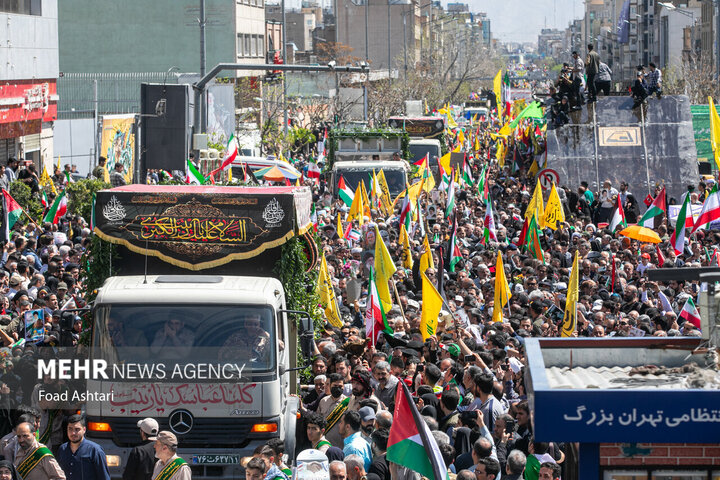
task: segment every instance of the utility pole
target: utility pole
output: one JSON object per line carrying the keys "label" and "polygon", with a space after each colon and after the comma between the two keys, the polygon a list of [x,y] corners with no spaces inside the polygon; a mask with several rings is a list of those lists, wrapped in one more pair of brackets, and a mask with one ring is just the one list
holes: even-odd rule
{"label": "utility pole", "polygon": [[[200,0],[200,16],[199,20],[200,32],[200,74],[201,78],[205,76],[206,72],[206,30],[205,32],[206,25],[205,0]],[[200,117],[203,124],[206,124],[206,112],[204,109],[206,102],[204,101],[194,107],[200,109]],[[204,130],[200,133],[206,133]],[[198,156],[198,163],[200,160]],[[202,94],[206,96],[206,93]]]}
{"label": "utility pole", "polygon": [[[283,77],[282,81],[283,85],[283,114],[284,127],[283,129],[284,135],[287,139],[288,133],[288,123],[287,100],[287,77],[286,72],[283,72]],[[282,18],[282,50],[283,64],[287,64],[287,50],[286,27],[286,23],[285,0],[281,0]]]}
{"label": "utility pole", "polygon": [[388,24],[387,31],[387,35],[388,57],[388,77],[389,81],[392,81],[391,74],[391,15],[390,0],[387,0],[387,9],[388,7],[387,18]]}

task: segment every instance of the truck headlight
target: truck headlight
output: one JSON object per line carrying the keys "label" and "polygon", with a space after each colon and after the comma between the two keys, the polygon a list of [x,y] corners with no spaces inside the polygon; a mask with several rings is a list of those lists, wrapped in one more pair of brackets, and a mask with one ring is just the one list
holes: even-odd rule
{"label": "truck headlight", "polygon": [[110,467],[120,467],[121,465],[121,457],[118,455],[106,455],[106,462],[109,468]]}

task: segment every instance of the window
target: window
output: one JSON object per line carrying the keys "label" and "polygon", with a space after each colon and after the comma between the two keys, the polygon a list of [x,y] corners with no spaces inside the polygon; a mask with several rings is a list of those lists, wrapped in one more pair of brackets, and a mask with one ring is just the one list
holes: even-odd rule
{"label": "window", "polygon": [[258,56],[264,57],[265,55],[265,43],[264,36],[259,34],[258,39]]}
{"label": "window", "polygon": [[257,56],[257,36],[253,35],[247,35],[250,37],[251,49],[251,54],[249,54],[253,57]]}
{"label": "window", "polygon": [[242,34],[237,34],[237,56],[241,57],[244,56],[243,45],[243,38]]}
{"label": "window", "polygon": [[42,14],[42,0],[0,0],[0,12],[17,14],[41,16]]}
{"label": "window", "polygon": [[251,44],[250,46],[251,40],[251,36],[246,34],[244,36],[244,46],[245,44],[244,52],[244,56],[246,56],[246,57],[251,55]]}

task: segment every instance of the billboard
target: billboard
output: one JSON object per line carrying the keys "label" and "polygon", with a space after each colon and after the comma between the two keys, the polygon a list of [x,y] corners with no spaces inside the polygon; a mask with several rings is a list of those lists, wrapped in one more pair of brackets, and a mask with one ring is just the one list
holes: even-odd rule
{"label": "billboard", "polygon": [[135,164],[135,114],[126,114],[124,115],[107,115],[103,116],[102,124],[101,145],[101,155],[107,157],[106,168],[109,174],[114,168],[116,163],[122,163],[124,167],[125,178],[128,183],[132,183]]}

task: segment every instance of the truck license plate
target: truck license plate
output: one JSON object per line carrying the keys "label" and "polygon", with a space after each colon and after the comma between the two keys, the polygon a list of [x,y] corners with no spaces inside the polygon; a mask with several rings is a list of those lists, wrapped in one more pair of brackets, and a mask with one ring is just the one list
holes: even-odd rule
{"label": "truck license plate", "polygon": [[238,464],[240,463],[238,455],[228,455],[219,454],[215,455],[194,455],[192,458],[192,463],[197,465],[222,464]]}

